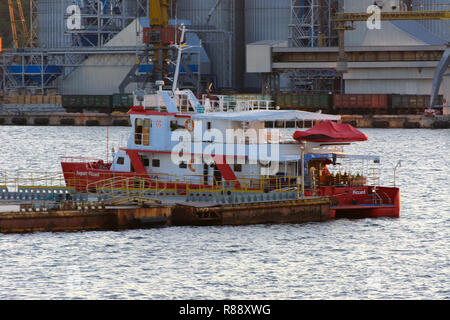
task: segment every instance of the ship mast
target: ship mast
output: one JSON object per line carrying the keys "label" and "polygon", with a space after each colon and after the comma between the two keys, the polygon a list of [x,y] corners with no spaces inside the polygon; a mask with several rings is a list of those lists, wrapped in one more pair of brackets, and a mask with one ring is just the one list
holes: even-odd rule
{"label": "ship mast", "polygon": [[174,76],[173,84],[172,89],[172,93],[173,91],[174,95],[177,88],[177,84],[179,76],[181,62],[181,58],[183,49],[183,41],[185,34],[185,27],[183,23],[182,27],[182,31],[180,39],[180,43],[177,45],[176,46],[178,50],[177,60],[176,64],[176,68]]}

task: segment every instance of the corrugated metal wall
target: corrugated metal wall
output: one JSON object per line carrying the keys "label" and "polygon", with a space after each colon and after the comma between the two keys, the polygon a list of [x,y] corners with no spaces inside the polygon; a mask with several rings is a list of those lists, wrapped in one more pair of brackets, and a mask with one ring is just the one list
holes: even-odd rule
{"label": "corrugated metal wall", "polygon": [[250,43],[263,40],[288,40],[289,36],[290,12],[290,0],[280,0],[276,1],[270,0],[245,0],[245,27],[246,43]]}
{"label": "corrugated metal wall", "polygon": [[[245,44],[263,40],[288,40],[289,34],[290,12],[290,0],[222,0],[212,15],[207,25],[206,20],[210,11],[218,0],[177,0],[177,18],[191,21],[192,29],[209,27],[218,30],[230,32],[231,40],[224,33],[198,33],[204,42],[206,49],[213,63],[213,68],[218,77],[218,85],[222,87],[232,86],[237,87],[253,87],[258,88],[262,85],[259,77],[255,75],[244,74],[245,68]],[[228,48],[231,43],[231,52]],[[231,53],[231,58],[227,57]]]}
{"label": "corrugated metal wall", "polygon": [[40,0],[37,2],[38,22],[38,32],[39,46],[43,48],[52,48],[71,47],[71,36],[65,34],[66,27],[66,23],[64,19],[64,15],[68,6],[72,4],[73,0]]}
{"label": "corrugated metal wall", "polygon": [[[283,40],[288,41],[289,36],[290,12],[291,0],[280,0],[276,1],[266,0],[245,0],[245,43],[247,44],[264,40]],[[262,81],[260,75],[245,73],[245,87],[254,89],[252,91],[261,91]]]}
{"label": "corrugated metal wall", "polygon": [[[192,25],[200,26],[198,25],[206,26],[206,19],[211,9],[213,8],[217,1],[215,0],[177,0],[177,15],[179,19],[186,19],[190,21]],[[208,26],[209,25],[218,29],[231,30],[230,25],[230,17],[231,19],[230,10],[230,4],[232,0],[222,0],[217,8],[211,16]]]}
{"label": "corrugated metal wall", "polygon": [[216,3],[216,0],[178,0],[176,10],[177,18],[181,20],[189,20],[191,25],[188,29],[203,30],[203,32],[197,32],[198,36],[202,39],[204,46],[212,62],[213,69],[213,73],[217,75],[217,81],[215,85],[219,87],[232,87],[233,78],[232,80],[234,66],[233,62],[236,63],[235,53],[233,55],[233,41],[232,32],[233,28],[232,21],[232,5],[235,0],[222,0],[219,5],[210,17],[209,24],[206,20],[210,11]]}

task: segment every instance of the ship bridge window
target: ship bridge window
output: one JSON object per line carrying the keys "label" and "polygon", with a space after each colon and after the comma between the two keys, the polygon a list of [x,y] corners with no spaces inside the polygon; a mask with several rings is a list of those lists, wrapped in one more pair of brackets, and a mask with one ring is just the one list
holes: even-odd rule
{"label": "ship bridge window", "polygon": [[247,121],[243,121],[241,122],[240,122],[239,126],[240,128],[245,130],[249,128],[250,124],[251,123]]}
{"label": "ship bridge window", "polygon": [[142,144],[142,139],[143,123],[143,119],[136,119],[135,122],[135,144],[138,145]]}
{"label": "ship bridge window", "polygon": [[160,159],[152,159],[152,167],[160,167]]}
{"label": "ship bridge window", "polygon": [[264,126],[266,128],[272,128],[276,127],[274,125],[274,121],[265,121]]}
{"label": "ship bridge window", "polygon": [[171,120],[170,123],[170,127],[171,131],[174,131],[178,129],[178,122],[175,120]]}
{"label": "ship bridge window", "polygon": [[284,128],[285,126],[284,121],[280,120],[278,120],[274,122],[274,128]]}
{"label": "ship bridge window", "polygon": [[150,119],[141,119],[139,118],[135,120],[135,144],[138,145],[142,145],[149,146],[150,144],[150,132],[151,124],[152,124]]}

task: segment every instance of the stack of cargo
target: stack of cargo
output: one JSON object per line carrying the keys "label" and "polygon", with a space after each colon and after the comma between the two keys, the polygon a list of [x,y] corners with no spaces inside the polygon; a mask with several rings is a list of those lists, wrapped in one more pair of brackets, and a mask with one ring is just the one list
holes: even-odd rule
{"label": "stack of cargo", "polygon": [[9,94],[4,96],[2,100],[3,108],[2,106],[2,111],[8,113],[12,112],[15,113],[39,113],[58,112],[62,112],[66,111],[62,107],[62,96],[54,94],[50,95],[28,95],[20,94],[16,92],[10,92]]}
{"label": "stack of cargo", "polygon": [[51,104],[56,104],[60,105],[62,102],[62,96],[60,95],[8,95],[3,98],[3,104],[25,104],[30,105]]}

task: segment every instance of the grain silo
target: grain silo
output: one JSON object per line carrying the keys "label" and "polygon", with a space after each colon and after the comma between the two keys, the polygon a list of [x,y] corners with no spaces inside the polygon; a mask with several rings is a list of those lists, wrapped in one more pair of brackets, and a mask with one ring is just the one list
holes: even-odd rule
{"label": "grain silo", "polygon": [[245,0],[245,27],[246,43],[250,43],[265,40],[284,40],[288,41],[289,35],[289,29],[291,9],[291,0],[281,0],[277,1],[265,0]]}
{"label": "grain silo", "polygon": [[67,8],[74,2],[70,0],[40,0],[37,4],[38,31],[39,47],[44,48],[55,48],[72,47],[72,36],[66,33],[66,21],[64,18]]}
{"label": "grain silo", "polygon": [[197,34],[202,40],[205,48],[212,61],[213,69],[213,73],[217,75],[216,87],[230,87],[238,85],[242,77],[237,75],[246,67],[242,64],[244,60],[243,55],[244,51],[243,16],[244,1],[234,0],[178,0],[176,8],[176,18],[182,20],[187,20],[189,24],[188,29],[192,32]]}

